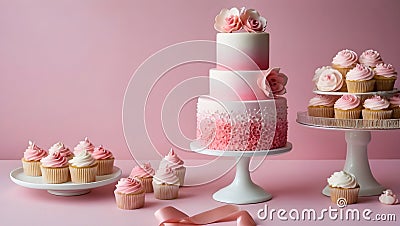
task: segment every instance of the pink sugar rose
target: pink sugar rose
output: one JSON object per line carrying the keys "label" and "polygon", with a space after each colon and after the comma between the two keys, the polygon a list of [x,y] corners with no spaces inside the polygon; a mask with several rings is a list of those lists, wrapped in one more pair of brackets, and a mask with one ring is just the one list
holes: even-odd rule
{"label": "pink sugar rose", "polygon": [[220,13],[216,16],[215,21],[214,27],[217,31],[225,33],[230,33],[234,31],[240,30],[242,28],[242,24],[240,20],[240,11],[236,8],[231,8],[230,10],[226,9],[222,9]]}
{"label": "pink sugar rose", "polygon": [[265,30],[267,23],[266,19],[259,14],[256,10],[252,9],[246,9],[243,14],[242,12],[240,17],[242,24],[243,28],[248,32],[261,32],[265,31]]}
{"label": "pink sugar rose", "polygon": [[257,82],[260,89],[264,92],[267,97],[272,97],[278,95],[282,95],[286,93],[286,89],[285,87],[287,83],[288,77],[284,74],[279,72],[281,68],[271,68],[266,71],[266,72],[263,77],[258,80]]}

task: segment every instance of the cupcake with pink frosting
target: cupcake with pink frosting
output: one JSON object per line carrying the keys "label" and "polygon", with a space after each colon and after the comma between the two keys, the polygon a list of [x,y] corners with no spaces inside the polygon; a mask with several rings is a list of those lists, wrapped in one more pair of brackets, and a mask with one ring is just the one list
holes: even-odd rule
{"label": "cupcake with pink frosting", "polygon": [[69,173],[69,166],[67,158],[59,152],[56,151],[41,159],[41,166],[42,178],[45,183],[54,184],[58,184],[63,183],[69,181],[70,178]]}
{"label": "cupcake with pink frosting", "polygon": [[328,66],[323,67],[319,68],[315,71],[315,74],[313,80],[315,84],[317,89],[321,91],[326,91],[330,92],[339,91],[343,85],[344,82],[342,74],[339,71]]}
{"label": "cupcake with pink frosting", "polygon": [[23,167],[23,171],[25,175],[30,176],[41,176],[40,161],[40,160],[48,155],[48,153],[44,150],[38,147],[34,142],[30,141],[29,140],[29,145],[28,147],[23,154],[23,158],[21,159]]}
{"label": "cupcake with pink frosting", "polygon": [[153,191],[153,184],[152,186],[153,177],[155,173],[155,171],[152,167],[150,163],[144,163],[143,165],[139,165],[134,167],[131,172],[129,177],[135,178],[142,182],[143,185],[146,193],[152,193]]}
{"label": "cupcake with pink frosting", "polygon": [[362,107],[360,99],[357,96],[349,94],[345,94],[336,101],[334,105],[335,118],[340,119],[359,119],[361,115]]}
{"label": "cupcake with pink frosting", "polygon": [[92,154],[91,154],[98,164],[97,172],[97,176],[100,176],[110,174],[113,172],[114,161],[114,157],[111,151],[110,151],[106,149],[101,145],[99,147],[95,148]]}
{"label": "cupcake with pink frosting", "polygon": [[72,159],[74,155],[73,152],[71,152],[69,148],[65,147],[65,146],[62,142],[58,142],[51,146],[49,150],[49,154],[51,154],[55,152],[59,152],[62,156],[66,157],[68,161],[69,160]]}
{"label": "cupcake with pink frosting", "polygon": [[[346,79],[347,74],[351,69],[355,67],[358,62],[358,58],[357,54],[354,51],[347,49],[338,52],[335,56],[332,61],[332,68],[333,68],[339,71],[342,75],[344,80]],[[347,87],[345,82],[343,85],[340,90],[340,91],[345,92],[347,91]]]}
{"label": "cupcake with pink frosting", "polygon": [[392,109],[392,118],[399,119],[400,117],[400,94],[396,94],[389,98],[390,105],[390,109]]}
{"label": "cupcake with pink frosting", "polygon": [[185,185],[184,184],[184,180],[186,171],[186,169],[184,166],[184,161],[179,158],[172,148],[171,148],[168,154],[162,159],[160,163],[159,168],[164,168],[168,167],[172,169],[175,173],[179,179],[180,185],[181,186]]}
{"label": "cupcake with pink frosting", "polygon": [[321,95],[317,95],[310,99],[308,107],[308,116],[319,117],[334,118],[334,104],[338,98],[335,96]]}
{"label": "cupcake with pink frosting", "polygon": [[377,51],[370,49],[365,51],[360,55],[359,60],[360,64],[361,64],[372,69],[374,69],[375,68],[377,64],[383,63],[383,61],[380,55]]}
{"label": "cupcake with pink frosting", "polygon": [[167,167],[165,168],[161,168],[157,170],[153,178],[152,184],[153,186],[154,191],[154,195],[156,199],[165,200],[175,199],[178,198],[179,192],[179,185],[180,187],[179,179],[171,168]]}
{"label": "cupcake with pink frosting", "polygon": [[141,182],[138,180],[134,178],[121,178],[116,185],[116,189],[114,191],[117,206],[121,209],[130,210],[141,208],[144,206],[145,202],[145,192]]}
{"label": "cupcake with pink frosting", "polygon": [[374,70],[375,75],[374,78],[376,81],[376,90],[379,91],[389,91],[393,90],[395,82],[397,78],[397,73],[394,67],[390,64],[385,64],[381,63],[381,64],[376,65],[376,67]]}
{"label": "cupcake with pink frosting", "polygon": [[388,100],[380,96],[376,95],[365,100],[363,104],[364,108],[362,111],[362,115],[363,119],[371,119],[369,120],[378,119],[389,119],[393,116],[392,115],[393,110],[389,109],[390,103]]}
{"label": "cupcake with pink frosting", "polygon": [[88,183],[96,181],[97,169],[98,164],[96,161],[88,151],[84,150],[78,154],[74,156],[70,161],[69,159],[69,168],[71,176],[71,181],[74,183]]}
{"label": "cupcake with pink frosting", "polygon": [[347,73],[346,77],[346,81],[348,92],[353,93],[363,93],[370,92],[374,91],[375,81],[374,76],[374,72],[368,67],[366,67],[360,64],[357,64],[355,68],[352,69]]}
{"label": "cupcake with pink frosting", "polygon": [[91,143],[87,137],[85,137],[85,138],[82,142],[81,140],[75,148],[74,146],[74,155],[78,155],[80,152],[85,150],[86,151],[90,153],[90,154],[94,152],[95,146]]}

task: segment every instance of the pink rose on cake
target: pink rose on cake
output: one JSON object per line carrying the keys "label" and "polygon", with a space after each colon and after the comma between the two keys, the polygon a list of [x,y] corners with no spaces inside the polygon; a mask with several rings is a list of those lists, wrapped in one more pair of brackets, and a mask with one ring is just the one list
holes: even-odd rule
{"label": "pink rose on cake", "polygon": [[264,74],[264,76],[259,79],[258,79],[257,83],[260,89],[264,92],[267,97],[272,97],[278,95],[282,95],[286,93],[286,88],[285,88],[288,79],[286,75],[282,73],[280,73],[280,68],[269,68]]}
{"label": "pink rose on cake", "polygon": [[261,32],[265,31],[265,30],[267,23],[266,19],[260,15],[257,11],[253,9],[249,9],[244,11],[244,7],[243,10],[244,12],[241,14],[240,19],[241,19],[243,28],[248,32]]}
{"label": "pink rose on cake", "polygon": [[240,20],[240,11],[236,8],[234,7],[229,10],[227,9],[222,9],[220,13],[216,16],[215,21],[214,27],[217,31],[226,33],[230,33],[234,31],[240,30],[242,28],[242,24]]}

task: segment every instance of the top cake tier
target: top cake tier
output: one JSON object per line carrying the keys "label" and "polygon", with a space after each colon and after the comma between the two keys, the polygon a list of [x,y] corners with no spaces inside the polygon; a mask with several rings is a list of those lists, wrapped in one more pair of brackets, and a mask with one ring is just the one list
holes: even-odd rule
{"label": "top cake tier", "polygon": [[264,32],[258,33],[217,33],[217,69],[224,70],[265,70],[269,68],[269,34]]}

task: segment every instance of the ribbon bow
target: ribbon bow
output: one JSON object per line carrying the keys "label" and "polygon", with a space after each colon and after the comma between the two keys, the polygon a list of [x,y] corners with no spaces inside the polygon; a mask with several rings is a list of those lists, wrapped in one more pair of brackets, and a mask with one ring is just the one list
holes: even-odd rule
{"label": "ribbon bow", "polygon": [[221,222],[237,221],[237,226],[256,226],[256,225],[253,219],[247,211],[239,210],[238,206],[230,205],[225,205],[220,207],[206,211],[190,217],[181,211],[171,206],[168,206],[160,209],[155,212],[155,216],[160,223],[159,226],[183,226],[204,225]]}

